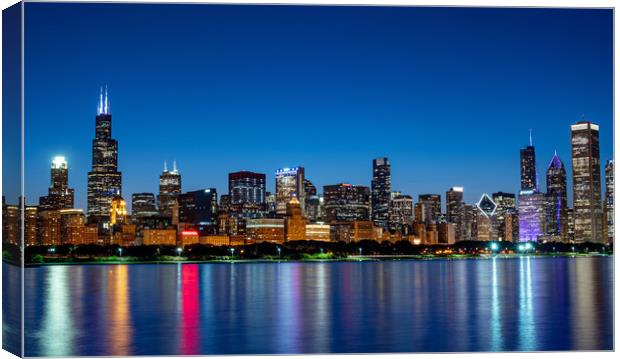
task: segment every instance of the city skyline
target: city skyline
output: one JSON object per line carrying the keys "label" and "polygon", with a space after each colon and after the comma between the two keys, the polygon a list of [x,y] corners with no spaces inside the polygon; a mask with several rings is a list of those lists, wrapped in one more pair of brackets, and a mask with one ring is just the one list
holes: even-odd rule
{"label": "city skyline", "polygon": [[[190,56],[188,70],[174,68],[159,74],[159,80],[145,77],[163,66],[163,60],[148,59],[137,50],[183,50],[198,56],[212,50],[167,36],[159,43],[135,44],[137,33],[124,40],[120,35],[127,21],[113,5],[102,10],[96,5],[74,5],[51,17],[44,4],[27,4],[31,9],[25,13],[39,25],[27,34],[30,53],[36,54],[26,64],[26,114],[26,197],[29,204],[46,194],[50,159],[63,154],[69,163],[69,186],[75,189],[75,207],[86,209],[86,174],[92,163],[89,150],[99,87],[108,84],[114,121],[114,137],[119,143],[119,171],[123,173],[123,196],[127,201],[133,193],[156,192],[164,160],[176,160],[183,179],[183,191],[215,187],[220,195],[227,193],[227,173],[245,170],[267,174],[266,191],[275,192],[275,169],[300,165],[317,188],[343,182],[371,186],[373,158],[388,157],[392,165],[392,188],[415,198],[422,193],[444,194],[452,186],[463,186],[465,203],[475,203],[482,193],[519,192],[519,149],[527,145],[530,127],[536,149],[538,177],[542,179],[555,150],[567,168],[568,188],[572,186],[570,159],[570,125],[584,118],[601,126],[601,162],[612,159],[611,42],[607,28],[611,23],[609,13],[595,11],[575,12],[559,9],[518,9],[519,17],[511,17],[500,9],[452,9],[440,16],[431,9],[411,8],[397,15],[388,8],[372,13],[360,8],[349,18],[324,13],[322,9],[269,7],[274,24],[260,31],[252,41],[279,44],[277,55],[284,56],[289,65],[250,46],[243,30],[230,34],[225,21],[214,19],[206,28],[190,16],[191,40],[203,39],[211,31],[223,31],[226,39],[212,40],[219,57],[200,63]],[[287,16],[328,26],[346,46],[336,52],[334,42],[318,43],[314,40],[322,35],[296,28],[290,31],[302,36],[303,46],[293,48],[284,35],[274,37]],[[429,45],[422,40],[421,16],[435,17],[439,24],[449,20],[462,31],[464,12],[485,24],[466,31],[465,39],[452,32],[438,32],[441,46],[428,56]],[[75,15],[91,24],[84,34],[62,35],[45,44],[39,41],[54,22]],[[235,6],[189,7],[205,18],[240,16],[236,21],[245,19],[243,9]],[[143,14],[141,28],[165,15],[170,21],[187,15],[188,7],[169,13],[156,6]],[[361,41],[355,30],[361,21],[375,22],[377,34],[395,40],[379,44],[367,32]],[[138,47],[128,55],[148,65],[144,70],[114,54],[130,44]],[[497,45],[498,38],[482,35],[483,27],[496,26],[506,31],[506,43]],[[55,133],[84,132],[84,136],[49,136],[49,131],[31,130],[50,121],[53,117]],[[63,83],[49,67],[61,60],[69,62],[65,75],[72,79]],[[54,43],[79,57],[81,65],[63,56],[49,53]],[[84,39],[91,36],[109,41],[100,59],[93,56],[100,48]],[[225,67],[222,62],[238,58],[244,48],[253,61]],[[104,33],[102,18],[120,18],[120,27]],[[457,43],[475,35],[481,36],[468,52]],[[516,37],[515,31],[525,16],[533,27]],[[542,29],[541,13],[559,29],[555,32]],[[587,32],[568,27],[572,21],[588,22]],[[319,63],[303,60],[310,52],[320,50]],[[370,50],[391,56],[354,56]],[[166,80],[183,87],[178,94],[165,84]],[[539,72],[549,60],[556,62],[558,67]],[[372,131],[377,122],[386,125],[378,135]],[[37,63],[36,58],[50,58],[49,64]],[[229,123],[245,130],[230,132]],[[500,50],[488,54],[489,46],[500,46]],[[422,65],[431,73],[424,76],[418,68]],[[539,46],[550,41],[548,53]],[[264,68],[270,59],[277,68]],[[431,67],[432,59],[445,62]],[[457,56],[461,61],[451,61],[447,55]],[[285,81],[292,73],[297,82]],[[508,58],[516,52],[520,61]],[[251,9],[253,16],[264,9]],[[411,37],[406,43],[400,32]],[[300,52],[282,53],[283,48]],[[363,70],[377,68],[372,74]],[[44,11],[49,18],[39,18]]]}

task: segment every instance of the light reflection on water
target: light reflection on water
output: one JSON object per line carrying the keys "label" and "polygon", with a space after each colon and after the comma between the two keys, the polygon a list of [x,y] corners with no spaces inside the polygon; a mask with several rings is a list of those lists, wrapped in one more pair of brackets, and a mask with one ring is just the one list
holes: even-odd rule
{"label": "light reflection on water", "polygon": [[361,262],[138,265],[51,266],[25,269],[25,290],[26,356],[85,355],[275,353],[483,351],[578,350],[612,349],[613,257],[569,258],[522,257],[514,259]]}

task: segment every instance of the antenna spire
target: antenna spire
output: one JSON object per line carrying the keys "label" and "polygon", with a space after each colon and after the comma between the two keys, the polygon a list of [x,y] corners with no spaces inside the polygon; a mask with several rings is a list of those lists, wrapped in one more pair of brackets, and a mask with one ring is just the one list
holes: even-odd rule
{"label": "antenna spire", "polygon": [[100,95],[98,107],[97,112],[98,116],[99,115],[103,113],[103,87],[100,87]]}
{"label": "antenna spire", "polygon": [[173,172],[177,172],[176,160],[173,160]]}
{"label": "antenna spire", "polygon": [[532,146],[533,146],[532,133],[532,128],[530,128],[529,131],[529,145]]}
{"label": "antenna spire", "polygon": [[105,114],[109,114],[110,107],[109,104],[108,92],[107,85],[105,87],[105,94],[104,107],[103,109]]}
{"label": "antenna spire", "polygon": [[168,172],[167,167],[167,162],[168,161],[164,160],[164,166],[163,170],[164,172]]}

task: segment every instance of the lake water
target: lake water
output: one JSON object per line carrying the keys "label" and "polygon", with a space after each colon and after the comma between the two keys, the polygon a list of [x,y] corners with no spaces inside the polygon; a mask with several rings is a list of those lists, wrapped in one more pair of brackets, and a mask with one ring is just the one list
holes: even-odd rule
{"label": "lake water", "polygon": [[613,350],[613,257],[546,258],[540,257],[521,258],[411,261],[292,263],[238,263],[139,265],[62,265],[25,269],[25,350],[27,356],[220,354],[272,353],[526,351],[557,350]]}

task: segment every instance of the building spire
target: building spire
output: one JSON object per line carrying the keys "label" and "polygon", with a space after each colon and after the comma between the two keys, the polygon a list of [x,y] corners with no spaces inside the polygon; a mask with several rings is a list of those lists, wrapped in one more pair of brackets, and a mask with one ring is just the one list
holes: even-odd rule
{"label": "building spire", "polygon": [[532,128],[530,128],[529,131],[529,143],[530,147],[533,146],[532,133]]}
{"label": "building spire", "polygon": [[176,160],[173,160],[173,172],[177,173],[175,172],[177,172]]}
{"label": "building spire", "polygon": [[167,162],[165,159],[164,162],[163,172],[168,172],[167,167]]}
{"label": "building spire", "polygon": [[105,87],[105,93],[104,108],[104,112],[105,114],[109,114],[110,106],[109,102],[108,93],[107,84]]}
{"label": "building spire", "polygon": [[100,95],[98,107],[97,111],[97,115],[99,115],[103,113],[103,87],[100,87]]}

